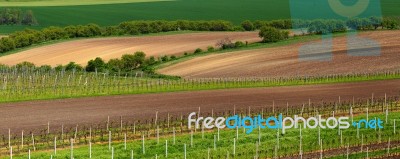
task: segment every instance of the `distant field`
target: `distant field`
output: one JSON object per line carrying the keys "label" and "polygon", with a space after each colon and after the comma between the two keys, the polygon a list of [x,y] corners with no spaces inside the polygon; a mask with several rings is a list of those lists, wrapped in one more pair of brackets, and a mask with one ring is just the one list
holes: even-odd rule
{"label": "distant field", "polygon": [[[57,1],[43,0],[11,2],[6,2],[6,0],[0,0],[0,7],[13,6],[27,10],[33,10],[40,25],[32,27],[38,29],[49,26],[61,26],[81,24],[94,23],[104,26],[109,25],[115,25],[123,21],[134,20],[157,20],[161,19],[168,20],[186,19],[191,20],[213,20],[217,19],[228,20],[238,24],[244,20],[266,20],[290,18],[289,0],[249,0],[245,1],[239,0],[184,0],[170,1],[148,0],[102,0],[98,1],[92,0],[84,0],[80,1],[76,0]],[[400,15],[400,3],[396,0],[381,0],[384,15]],[[8,33],[23,29],[27,26],[0,26],[0,33]],[[69,6],[73,4],[80,6]]]}
{"label": "distant field", "polygon": [[26,50],[15,54],[0,57],[0,63],[9,65],[13,65],[25,61],[33,62],[37,65],[50,65],[55,66],[62,63],[64,65],[72,61],[85,66],[89,60],[100,57],[106,60],[114,58],[119,58],[124,54],[133,53],[137,51],[144,51],[147,56],[153,56],[157,57],[165,55],[182,54],[186,52],[192,53],[195,49],[200,48],[206,50],[208,46],[214,46],[218,41],[227,37],[235,41],[240,41],[257,42],[261,40],[258,36],[257,32],[203,32],[199,33],[191,33],[172,35],[151,36],[139,37],[128,37],[106,38],[99,38],[79,40],[70,41]]}
{"label": "distant field", "polygon": [[[185,61],[160,69],[159,73],[170,75],[174,75],[189,78],[211,78],[230,77],[234,78],[241,77],[283,77],[306,76],[316,76],[334,74],[372,73],[386,71],[397,71],[400,69],[399,52],[399,47],[398,42],[400,38],[395,35],[399,35],[400,31],[376,31],[372,32],[364,32],[360,34],[361,37],[373,39],[379,42],[381,47],[381,56],[352,56],[347,53],[347,46],[346,37],[338,37],[333,40],[334,45],[332,55],[332,61],[326,61],[322,62],[314,61],[305,61],[299,60],[299,56],[298,49],[305,44],[301,43],[278,47],[248,50],[216,54],[195,58]],[[328,52],[322,49],[311,53],[307,56],[314,57],[320,57]],[[361,46],[353,51],[361,52],[371,50],[370,45],[364,46]]]}

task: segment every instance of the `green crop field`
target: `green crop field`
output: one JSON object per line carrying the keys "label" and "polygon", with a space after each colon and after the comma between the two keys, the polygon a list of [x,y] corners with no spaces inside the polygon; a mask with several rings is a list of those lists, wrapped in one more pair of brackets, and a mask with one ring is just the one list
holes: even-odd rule
{"label": "green crop field", "polygon": [[[23,10],[32,10],[34,13],[40,25],[31,27],[37,29],[52,26],[61,26],[82,24],[95,23],[102,26],[111,25],[115,25],[123,21],[136,20],[175,20],[179,19],[196,20],[213,20],[218,19],[231,21],[237,24],[245,20],[262,20],[283,19],[290,18],[289,0],[250,0],[246,1],[238,0],[201,0],[203,1],[194,0],[158,1],[151,2],[148,0],[123,0],[111,1],[115,4],[103,4],[112,2],[109,0],[103,0],[95,3],[93,0],[85,1],[69,0],[63,3],[56,1],[38,1],[18,3],[1,0],[0,7],[9,7],[20,8]],[[382,0],[381,3],[384,16],[400,15],[400,3],[395,0]],[[0,26],[0,34],[6,34],[14,31],[23,29],[28,26]],[[59,6],[44,6],[53,4]],[[71,6],[71,4],[76,4],[79,6]],[[78,5],[80,4],[93,4],[91,5]]]}
{"label": "green crop field", "polygon": [[25,6],[67,6],[86,5],[109,4],[130,3],[146,2],[165,1],[173,1],[171,0],[0,0],[0,6],[5,6],[3,7],[10,6],[14,7]]}

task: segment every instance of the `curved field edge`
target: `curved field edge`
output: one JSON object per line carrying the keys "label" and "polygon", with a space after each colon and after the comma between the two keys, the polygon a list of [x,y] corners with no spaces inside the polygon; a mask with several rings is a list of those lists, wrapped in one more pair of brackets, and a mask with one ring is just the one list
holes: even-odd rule
{"label": "curved field edge", "polygon": [[[398,57],[397,50],[400,46],[396,41],[400,40],[397,37],[398,31],[381,31],[363,32],[359,34],[360,39],[367,38],[375,40],[378,43],[379,53],[372,56],[365,53],[376,52],[373,46],[367,45],[363,45],[350,41],[354,46],[349,44],[349,40],[353,34],[349,32],[347,37],[340,37],[336,36],[333,40],[332,51],[321,48],[306,53],[298,51],[309,44],[318,44],[319,40],[311,43],[305,43],[312,40],[306,40],[278,47],[268,47],[261,49],[252,49],[240,51],[233,51],[228,54],[214,54],[206,56],[196,56],[196,58],[187,58],[178,62],[173,62],[165,64],[158,68],[157,72],[162,74],[180,76],[184,78],[210,78],[229,77],[233,78],[256,77],[269,77],[273,78],[284,77],[311,76],[316,76],[334,74],[374,73],[398,70],[400,65],[397,61]],[[331,59],[321,60],[316,58],[326,58],[328,55]],[[297,39],[288,39],[289,43]],[[304,37],[295,37],[299,39]]]}
{"label": "curved field edge", "polygon": [[[188,56],[179,57],[175,60],[153,66],[153,67],[156,71],[160,69],[175,65],[176,64],[193,59],[198,57],[202,57],[215,54],[224,54],[233,53],[239,51],[253,50],[265,48],[271,48],[290,45],[315,41],[320,40],[322,39],[321,35],[307,35],[303,36],[299,36],[291,37],[289,39],[281,41],[274,43],[256,43],[250,44],[247,46],[242,47],[233,49],[219,50],[213,51],[209,51],[199,54],[192,54]],[[332,37],[343,37],[347,35],[347,33],[336,33],[332,35],[334,36]]]}
{"label": "curved field edge", "polygon": [[[91,39],[110,38],[117,38],[136,37],[141,37],[156,36],[175,35],[185,34],[196,33],[206,33],[208,32],[196,31],[172,31],[170,32],[166,32],[154,33],[144,34],[132,36],[128,35],[116,36],[109,36],[105,37],[103,36],[84,38],[75,38],[59,40],[55,40],[38,44],[34,44],[30,46],[22,48],[18,48],[14,50],[3,53],[0,54],[0,58],[1,57],[18,53],[29,50],[37,48],[51,45],[56,44],[60,44],[60,43],[76,41],[83,40]],[[8,37],[6,36],[0,36],[0,38],[3,37]]]}
{"label": "curved field edge", "polygon": [[79,0],[0,0],[0,6],[5,7],[30,7],[34,6],[38,7],[57,6],[69,6],[90,5],[95,5],[110,4],[131,3],[155,2],[168,1],[175,1],[173,0],[83,0],[85,1]]}
{"label": "curved field edge", "polygon": [[185,52],[193,52],[198,48],[205,49],[209,46],[213,46],[220,40],[229,37],[235,40],[254,42],[257,42],[261,40],[258,36],[257,32],[200,32],[180,34],[174,34],[182,32],[174,32],[167,34],[158,34],[161,36],[139,36],[115,38],[104,38],[90,39],[60,43],[39,47],[14,54],[6,56],[0,57],[0,63],[8,65],[14,65],[26,61],[31,62],[39,66],[42,65],[47,65],[56,66],[60,64],[64,65],[70,62],[74,62],[85,67],[89,60],[99,57],[106,61],[115,58],[121,58],[121,55],[133,53],[137,51],[142,51],[146,54],[148,59],[152,56],[156,58],[166,55],[170,56],[182,54]]}
{"label": "curved field edge", "polygon": [[[170,131],[166,130],[167,136],[163,130],[159,139],[153,135],[145,137],[144,144],[142,138],[127,139],[126,150],[124,145],[123,132],[116,130],[109,130],[114,134],[120,134],[112,140],[111,146],[115,151],[114,155],[120,157],[126,158],[130,156],[132,151],[136,157],[145,158],[151,158],[157,155],[162,158],[166,158],[165,143],[168,143],[168,157],[182,157],[184,154],[184,145],[187,145],[187,156],[201,158],[208,156],[207,148],[211,150],[210,156],[219,158],[228,156],[238,158],[248,158],[257,154],[261,157],[270,158],[277,156],[281,158],[289,158],[298,156],[300,144],[302,142],[302,148],[305,156],[309,155],[319,157],[320,144],[318,146],[318,129],[305,129],[301,130],[302,138],[300,142],[300,129],[291,128],[287,130],[286,135],[280,135],[278,144],[276,134],[280,132],[272,129],[255,129],[251,134],[246,134],[242,129],[237,130],[222,129],[218,132],[214,129],[210,131],[204,131],[204,136],[200,129],[193,133],[193,139],[189,133],[182,133],[177,130],[176,141],[174,142],[173,137]],[[355,157],[365,156],[365,152],[360,154],[356,149],[362,144],[364,144],[364,150],[367,147],[375,147],[369,152],[371,156],[384,156],[386,152],[386,143],[391,139],[392,144],[390,153],[399,153],[399,148],[394,144],[399,143],[399,133],[392,133],[396,126],[392,120],[397,120],[400,116],[400,112],[396,111],[391,111],[388,117],[389,122],[384,123],[384,128],[379,130],[379,137],[376,130],[362,128],[358,130],[353,127],[341,131],[343,135],[338,135],[338,130],[334,129],[321,129],[321,135],[324,158],[342,158],[345,154],[348,143],[351,149],[349,155]],[[55,158],[67,158],[72,154],[68,143],[60,143],[64,145],[59,147],[55,156],[50,143],[46,149],[31,153],[32,158],[49,158],[51,154]],[[92,155],[96,157],[111,157],[109,146],[104,138],[103,142],[98,141],[92,145]],[[87,158],[89,155],[89,147],[86,139],[82,144],[74,147],[73,155],[76,157],[82,157]],[[375,118],[385,119],[385,114],[380,112],[367,114],[371,118]],[[365,118],[366,114],[359,114],[354,117],[355,122]],[[19,153],[12,157],[16,158],[26,158],[27,153]],[[233,141],[237,136],[235,154],[233,154]],[[357,138],[358,131],[364,137],[362,142],[360,134]],[[142,152],[143,143],[145,146],[145,153]],[[277,144],[280,148],[275,152]],[[216,148],[213,147],[214,141],[216,145]],[[215,141],[218,134],[218,141]],[[255,144],[260,140],[260,144]],[[128,134],[133,132],[124,132]],[[7,156],[2,158],[8,158]]]}

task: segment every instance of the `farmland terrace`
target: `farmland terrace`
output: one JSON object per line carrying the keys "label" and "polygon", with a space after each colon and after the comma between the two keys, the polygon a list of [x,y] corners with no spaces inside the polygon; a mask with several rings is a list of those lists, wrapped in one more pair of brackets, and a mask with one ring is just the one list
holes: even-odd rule
{"label": "farmland terrace", "polygon": [[[376,73],[374,72],[395,71],[400,69],[400,56],[399,52],[400,46],[398,42],[400,39],[399,35],[400,31],[385,31],[365,32],[359,33],[359,37],[375,40],[381,53],[371,56],[359,56],[377,49],[368,42],[362,43],[360,38],[355,38],[350,42],[348,36],[336,37],[333,40],[333,44],[332,59],[327,61],[319,59],[315,61],[310,58],[323,58],[330,53],[324,47],[307,52],[307,56],[300,56],[299,49],[306,44],[311,44],[303,42],[285,46],[269,48],[258,49],[230,52],[228,53],[214,54],[191,59],[160,69],[158,72],[164,74],[181,76],[187,78],[196,78],[245,77],[284,77],[307,76],[317,76],[333,74]],[[348,43],[354,46],[360,45],[353,49],[348,47]],[[313,44],[321,41],[314,41]]]}
{"label": "farmland terrace", "polygon": [[65,42],[39,47],[6,56],[0,57],[0,63],[8,65],[14,65],[24,61],[28,61],[38,65],[48,65],[55,66],[59,64],[67,64],[70,62],[75,62],[84,66],[86,65],[88,61],[98,57],[108,60],[114,58],[119,58],[124,54],[133,53],[137,51],[141,51],[145,52],[147,56],[152,56],[159,57],[165,55],[173,55],[182,54],[185,52],[192,52],[198,48],[205,49],[209,46],[215,46],[218,41],[225,38],[229,38],[235,41],[240,41],[257,42],[261,40],[258,36],[258,32],[202,32],[200,33],[190,33],[171,35],[156,35],[136,37],[123,37],[101,38],[88,39]]}

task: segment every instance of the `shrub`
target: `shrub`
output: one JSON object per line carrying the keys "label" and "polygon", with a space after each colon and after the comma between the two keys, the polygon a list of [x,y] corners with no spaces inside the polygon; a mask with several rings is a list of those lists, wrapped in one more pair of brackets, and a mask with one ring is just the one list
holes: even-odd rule
{"label": "shrub", "polygon": [[201,53],[203,52],[203,50],[199,48],[197,48],[194,52],[194,54]]}
{"label": "shrub", "polygon": [[178,58],[174,55],[171,55],[170,59],[172,60],[176,60]]}
{"label": "shrub", "polygon": [[38,24],[36,19],[33,14],[32,10],[28,10],[28,12],[27,10],[21,21],[21,24],[25,25],[29,25],[29,26]]}
{"label": "shrub", "polygon": [[107,63],[107,68],[109,68],[111,70],[116,72],[122,70],[124,66],[123,62],[122,61],[122,60],[115,58],[117,59],[110,59]]}
{"label": "shrub", "polygon": [[102,33],[103,36],[107,36],[122,35],[123,33],[123,31],[118,28],[119,27],[113,26],[107,26],[109,27],[105,27]]}
{"label": "shrub", "polygon": [[388,29],[395,29],[399,28],[399,21],[392,17],[388,17],[383,19],[382,27]]}
{"label": "shrub", "polygon": [[379,28],[377,27],[382,27],[383,19],[380,17],[372,16],[374,17],[370,17],[370,20],[375,30]]}
{"label": "shrub", "polygon": [[19,24],[21,19],[20,20],[22,12],[20,9],[16,9],[4,8],[0,10],[0,25],[12,25]]}
{"label": "shrub", "polygon": [[233,31],[246,31],[243,27],[239,26],[234,26]]}
{"label": "shrub", "polygon": [[98,25],[94,24],[89,24],[85,26],[79,26],[78,35],[80,37],[88,37],[99,36],[103,33],[101,33],[101,29]]}
{"label": "shrub", "polygon": [[316,20],[311,22],[309,27],[308,29],[308,33],[313,34],[311,33],[320,34],[324,34],[332,32],[328,30],[328,26],[326,25],[325,21],[320,20]]}
{"label": "shrub", "polygon": [[236,41],[235,44],[236,49],[238,47],[243,47],[245,44],[241,41]]}
{"label": "shrub", "polygon": [[210,23],[210,27],[209,31],[229,31],[233,30],[233,24],[230,22],[228,21],[219,20],[215,21],[211,21]]}
{"label": "shrub", "polygon": [[75,62],[72,62],[68,63],[65,67],[65,71],[74,71],[74,70],[78,71],[82,71],[83,69],[83,67],[82,66],[75,63]]}
{"label": "shrub", "polygon": [[161,61],[164,62],[165,62],[169,61],[169,57],[166,55],[165,55],[161,57]]}
{"label": "shrub", "polygon": [[47,40],[57,40],[62,39],[67,37],[67,34],[64,29],[63,29],[59,27],[48,27],[50,28],[46,28],[41,31],[44,33],[46,41]]}
{"label": "shrub", "polygon": [[312,21],[300,19],[293,19],[292,22],[292,28],[308,28],[311,22]]}
{"label": "shrub", "polygon": [[65,68],[61,65],[58,65],[54,68],[56,72],[57,70],[58,72],[63,70]]}
{"label": "shrub", "polygon": [[95,58],[95,60],[92,60],[88,61],[88,63],[85,69],[86,71],[90,72],[94,72],[96,71],[101,72],[106,71],[104,70],[108,67],[107,66],[103,59],[99,57]]}
{"label": "shrub", "polygon": [[16,48],[16,45],[13,39],[8,37],[4,37],[6,38],[1,38],[0,41],[0,53],[6,52],[12,50]]}
{"label": "shrub", "polygon": [[254,26],[252,22],[248,20],[247,20],[243,22],[242,21],[241,25],[243,29],[247,31],[251,31],[254,30]]}
{"label": "shrub", "polygon": [[154,56],[150,56],[150,58],[146,60],[145,59],[145,64],[148,65],[153,65],[157,63],[157,62]]}
{"label": "shrub", "polygon": [[37,69],[38,71],[47,72],[48,72],[53,69],[52,68],[50,65],[43,65],[38,68]]}
{"label": "shrub", "polygon": [[286,28],[285,23],[283,20],[274,20],[270,22],[269,21],[268,26],[270,26],[278,29],[289,29],[287,28]]}
{"label": "shrub", "polygon": [[260,29],[259,36],[263,39],[262,42],[267,42],[265,43],[272,42],[277,42],[288,38],[289,36],[289,32],[285,31],[281,31],[273,27],[271,27],[265,26]]}
{"label": "shrub", "polygon": [[176,22],[176,26],[178,30],[189,30],[193,28],[191,25],[190,21],[186,20],[179,20],[177,21]]}
{"label": "shrub", "polygon": [[19,24],[26,25],[36,25],[37,23],[37,21],[33,14],[32,10],[27,10],[25,13],[20,10],[20,9],[7,8],[4,8],[0,9],[0,25],[15,25]]}
{"label": "shrub", "polygon": [[17,64],[16,65],[17,70],[18,69],[31,68],[35,68],[35,64],[34,64],[30,62],[25,61]]}
{"label": "shrub", "polygon": [[70,25],[70,26],[65,27],[64,29],[68,38],[73,38],[78,37],[77,32],[77,26]]}
{"label": "shrub", "polygon": [[235,46],[235,45],[230,38],[225,38],[221,40],[216,43],[216,46],[221,48],[223,49],[227,49],[234,48]]}
{"label": "shrub", "polygon": [[208,46],[207,49],[208,53],[209,52],[215,51],[215,48],[211,46]]}
{"label": "shrub", "polygon": [[138,68],[143,64],[145,60],[145,56],[146,56],[144,52],[142,52],[138,51],[140,52],[136,52],[132,55],[133,54],[127,54],[123,55],[121,59],[123,64],[123,68],[128,71],[133,70]]}
{"label": "shrub", "polygon": [[260,29],[265,26],[267,26],[267,23],[269,22],[257,20],[256,21],[255,20],[253,24],[255,29]]}
{"label": "shrub", "polygon": [[33,44],[42,42],[46,40],[46,38],[43,32],[38,31],[30,29],[26,29],[22,31],[18,31],[10,35],[10,38],[12,38],[15,44],[15,47],[18,48],[32,45]]}

